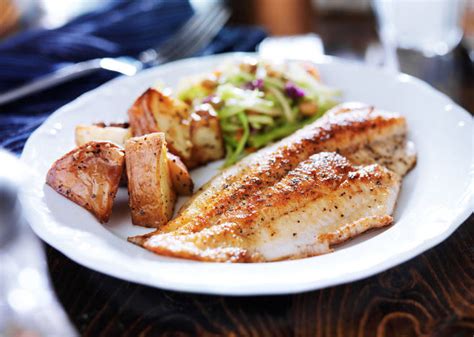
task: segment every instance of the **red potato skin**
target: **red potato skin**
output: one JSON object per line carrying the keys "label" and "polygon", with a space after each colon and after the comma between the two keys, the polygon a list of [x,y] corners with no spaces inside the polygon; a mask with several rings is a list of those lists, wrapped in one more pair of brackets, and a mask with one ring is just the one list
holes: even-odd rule
{"label": "red potato skin", "polygon": [[96,142],[92,141],[78,147],[66,154],[55,162],[47,173],[46,182],[51,187],[57,192],[91,212],[101,223],[106,223],[111,215],[113,203],[117,192],[124,167],[124,152],[122,148],[110,142]]}
{"label": "red potato skin", "polygon": [[165,94],[154,88],[148,88],[134,103],[128,111],[130,125],[133,136],[140,136],[156,132],[161,132],[165,133],[168,150],[184,160],[188,160],[191,156],[192,144],[190,140],[190,125],[189,106],[185,103]]}
{"label": "red potato skin", "polygon": [[129,119],[130,126],[132,131],[132,135],[135,137],[156,132],[159,132],[158,126],[153,113],[151,109],[150,102],[151,97],[150,96],[154,95],[154,90],[150,88],[141,95],[133,104],[128,111]]}
{"label": "red potato skin", "polygon": [[197,106],[191,116],[191,140],[193,144],[191,158],[184,161],[187,167],[191,169],[208,163],[217,160],[222,159],[225,155],[224,143],[219,120],[217,115],[211,105],[207,104],[203,104]]}
{"label": "red potato skin", "polygon": [[178,195],[188,196],[192,195],[194,188],[194,184],[189,172],[185,164],[181,160],[178,156],[168,153],[168,162],[170,173],[171,178],[174,189]]}

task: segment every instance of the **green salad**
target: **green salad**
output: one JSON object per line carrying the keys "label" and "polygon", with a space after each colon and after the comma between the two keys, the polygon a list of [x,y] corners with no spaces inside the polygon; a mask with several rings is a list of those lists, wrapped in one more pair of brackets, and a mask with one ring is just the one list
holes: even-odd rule
{"label": "green salad", "polygon": [[225,166],[232,165],[245,155],[284,137],[305,125],[321,117],[325,112],[336,104],[339,91],[326,86],[321,83],[317,70],[313,65],[303,62],[290,62],[275,64],[250,58],[238,63],[230,63],[223,66],[211,74],[186,82],[178,93],[178,98],[194,106],[204,104],[211,104],[218,116],[220,123],[226,150]]}

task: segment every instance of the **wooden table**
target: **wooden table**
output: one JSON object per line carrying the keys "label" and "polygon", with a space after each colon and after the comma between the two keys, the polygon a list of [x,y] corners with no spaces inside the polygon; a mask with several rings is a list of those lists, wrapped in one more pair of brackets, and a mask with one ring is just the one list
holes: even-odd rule
{"label": "wooden table", "polygon": [[[51,276],[59,298],[71,319],[83,336],[252,336],[337,336],[342,337],[361,336],[444,336],[449,337],[474,336],[474,218],[472,215],[452,236],[443,243],[410,261],[370,278],[349,284],[296,295],[253,297],[231,297],[196,295],[161,290],[122,281],[82,267],[48,246],[47,253]],[[401,70],[422,78],[446,93],[469,111],[474,112],[474,70],[464,50],[459,49],[445,57],[428,60],[415,54],[406,52],[400,54]],[[358,59],[364,59],[368,45],[377,42],[373,20],[366,17],[337,17],[322,17],[315,29],[322,36],[328,53]]]}

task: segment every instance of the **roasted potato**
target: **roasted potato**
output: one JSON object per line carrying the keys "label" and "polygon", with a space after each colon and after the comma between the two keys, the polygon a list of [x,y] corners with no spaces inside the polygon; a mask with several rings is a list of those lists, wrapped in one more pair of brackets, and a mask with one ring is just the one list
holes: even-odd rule
{"label": "roasted potato", "polygon": [[78,125],[75,129],[75,141],[77,146],[80,146],[88,142],[93,141],[109,141],[114,143],[123,147],[127,139],[131,137],[131,133],[129,128],[110,126],[88,125]]}
{"label": "roasted potato", "polygon": [[165,134],[161,132],[157,132],[138,137],[131,138],[125,142],[126,164],[126,168],[128,180],[129,202],[132,218],[132,223],[135,225],[158,228],[167,223],[172,216],[176,199],[176,195],[172,185],[170,170],[168,164],[167,152]]}
{"label": "roasted potato", "polygon": [[107,222],[112,211],[113,201],[116,195],[124,166],[124,151],[118,146],[109,142],[90,142],[78,147],[66,154],[55,162],[47,173],[46,183],[59,193],[88,210],[97,217],[101,223]]}
{"label": "roasted potato", "polygon": [[178,195],[192,195],[194,187],[193,181],[186,166],[185,165],[178,156],[168,153],[168,164],[170,172],[172,183],[174,189]]}
{"label": "roasted potato", "polygon": [[197,166],[205,164],[209,162],[223,158],[225,154],[222,134],[219,121],[216,113],[210,104],[204,104],[197,106],[191,116],[191,141],[193,145],[191,158],[185,162],[189,168],[193,168]]}
{"label": "roasted potato", "polygon": [[192,149],[190,125],[189,106],[185,103],[161,92],[154,88],[150,88],[136,100],[128,112],[131,129],[133,136],[140,136],[155,132],[161,132],[165,133],[167,145],[170,152],[185,160],[190,158]]}

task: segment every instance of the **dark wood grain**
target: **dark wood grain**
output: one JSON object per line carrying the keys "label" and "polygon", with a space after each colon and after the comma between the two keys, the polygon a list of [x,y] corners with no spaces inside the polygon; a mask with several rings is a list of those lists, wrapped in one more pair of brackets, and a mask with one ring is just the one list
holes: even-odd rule
{"label": "dark wood grain", "polygon": [[196,295],[161,290],[126,282],[92,271],[73,262],[51,247],[46,250],[54,285],[61,301],[83,336],[291,336],[387,337],[398,336],[465,336],[472,337],[474,332],[474,217],[471,217],[444,243],[410,261],[371,278],[341,286],[296,295],[252,297],[231,297]]}
{"label": "dark wood grain", "polygon": [[[92,271],[73,262],[51,247],[47,247],[47,256],[53,283],[60,299],[71,319],[83,336],[97,337],[116,336],[251,336],[386,337],[397,336],[474,337],[474,216],[471,216],[452,236],[443,243],[406,263],[367,279],[340,286],[295,295],[252,297],[226,297],[189,294],[160,290],[123,281]],[[424,79],[447,94],[469,111],[474,111],[474,69],[461,47],[448,56],[430,59],[408,52],[399,52],[402,70]],[[374,20],[370,17],[353,16],[347,17],[321,17],[315,29],[322,36],[328,53],[363,60],[367,46],[377,42]]]}

